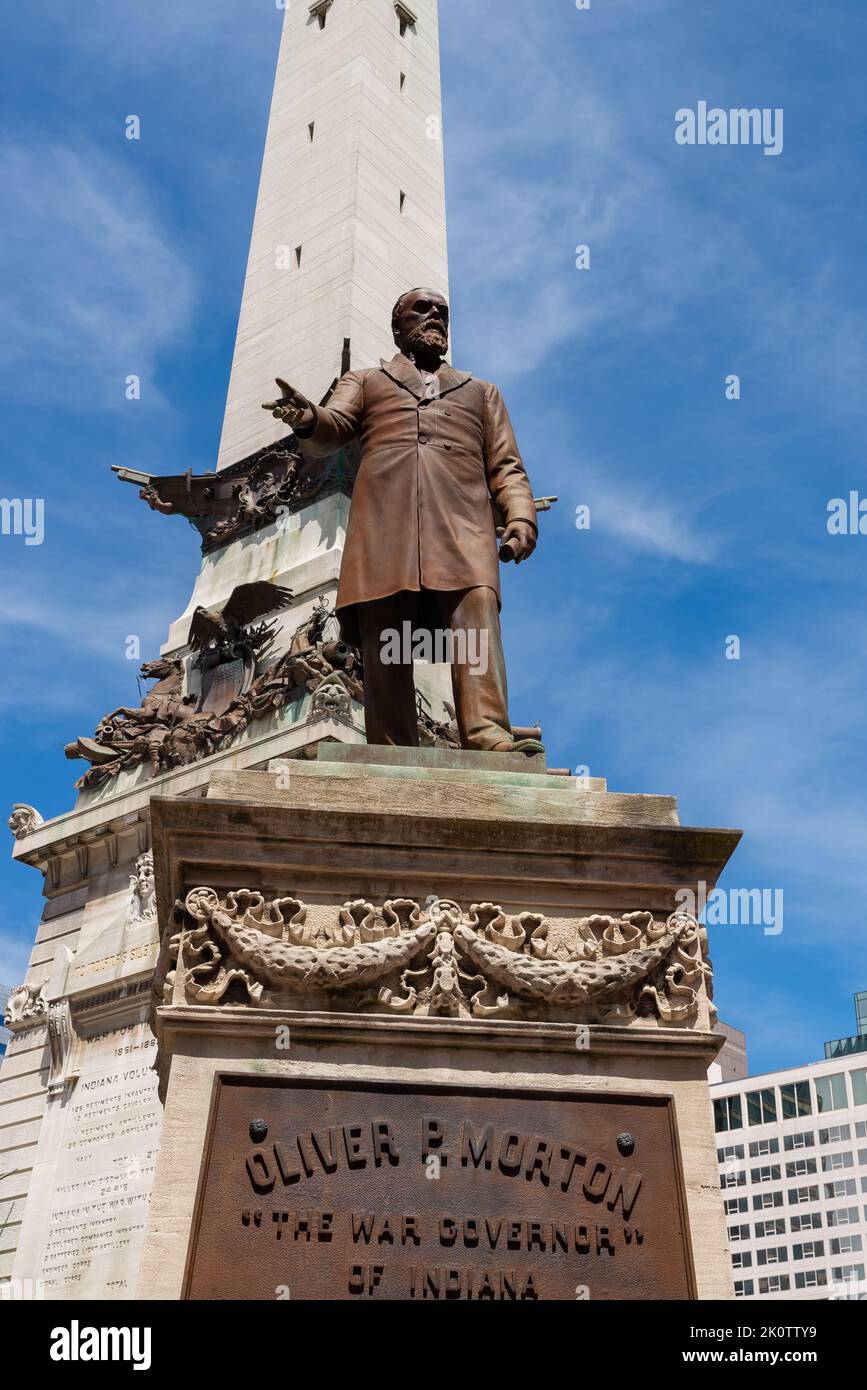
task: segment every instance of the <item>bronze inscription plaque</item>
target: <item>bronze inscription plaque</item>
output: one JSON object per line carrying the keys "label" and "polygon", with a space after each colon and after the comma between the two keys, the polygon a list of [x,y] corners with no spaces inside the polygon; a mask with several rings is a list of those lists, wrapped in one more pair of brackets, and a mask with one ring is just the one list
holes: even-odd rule
{"label": "bronze inscription plaque", "polygon": [[189,1299],[308,1300],[682,1300],[694,1297],[682,1179],[671,1102],[663,1098],[637,1099],[615,1095],[390,1085],[289,1082],[220,1076],[216,1088],[189,1255],[185,1295]]}

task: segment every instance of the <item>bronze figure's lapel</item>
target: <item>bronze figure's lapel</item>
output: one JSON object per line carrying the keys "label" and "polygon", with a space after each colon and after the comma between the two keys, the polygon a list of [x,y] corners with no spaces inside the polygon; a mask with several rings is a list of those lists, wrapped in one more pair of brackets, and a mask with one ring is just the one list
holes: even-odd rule
{"label": "bronze figure's lapel", "polygon": [[425,393],[425,384],[418,369],[401,353],[399,353],[389,362],[382,358],[381,363],[382,370],[394,381],[408,390],[417,400],[421,400]]}
{"label": "bronze figure's lapel", "polygon": [[[381,359],[381,368],[396,382],[410,391],[417,400],[421,400],[425,394],[425,384],[421,374],[412,362],[399,352],[390,362]],[[471,375],[459,372],[444,361],[438,372],[440,398],[473,379]]]}
{"label": "bronze figure's lapel", "polygon": [[438,372],[441,397],[457,389],[473,379],[471,374],[460,372],[447,363],[443,363]]}

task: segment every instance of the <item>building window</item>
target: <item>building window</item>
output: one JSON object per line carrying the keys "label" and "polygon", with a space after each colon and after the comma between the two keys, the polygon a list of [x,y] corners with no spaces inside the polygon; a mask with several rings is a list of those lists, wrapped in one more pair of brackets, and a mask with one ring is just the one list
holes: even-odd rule
{"label": "building window", "polygon": [[783,1206],[783,1191],[767,1192],[753,1196],[753,1210],[758,1211],[771,1209]]}
{"label": "building window", "polygon": [[779,1247],[771,1247],[757,1251],[757,1263],[759,1266],[774,1265],[788,1262],[788,1250],[786,1246]]}
{"label": "building window", "polygon": [[867,1166],[867,1149],[862,1149],[858,1151],[858,1162],[859,1166]]}
{"label": "building window", "polygon": [[812,1185],[789,1189],[788,1196],[789,1205],[796,1205],[819,1200],[819,1190],[818,1186]]}
{"label": "building window", "polygon": [[818,1230],[822,1228],[822,1217],[820,1212],[791,1216],[790,1223],[792,1233],[795,1234],[810,1230]]}
{"label": "building window", "polygon": [[836,1237],[831,1239],[830,1244],[830,1254],[834,1256],[847,1255],[861,1252],[863,1248],[863,1243],[861,1235],[850,1235],[852,1236]]}
{"label": "building window", "polygon": [[754,1280],[734,1281],[734,1287],[735,1297],[751,1297],[754,1293]]}
{"label": "building window", "polygon": [[750,1235],[750,1226],[747,1224],[728,1227],[728,1234],[730,1241],[735,1242],[749,1239]]}
{"label": "building window", "polygon": [[819,1113],[823,1113],[834,1110],[845,1109],[848,1103],[845,1076],[844,1072],[827,1076],[815,1078],[817,1109]]}
{"label": "building window", "polygon": [[841,1125],[819,1130],[819,1141],[820,1145],[830,1144],[848,1141],[851,1139],[851,1130],[849,1125]]}
{"label": "building window", "polygon": [[815,1136],[813,1132],[798,1132],[784,1136],[784,1148],[786,1152],[814,1147],[815,1143]]}
{"label": "building window", "polygon": [[773,1294],[790,1291],[791,1285],[790,1277],[787,1275],[774,1275],[763,1278],[759,1280],[759,1292],[764,1295],[769,1294]]}
{"label": "building window", "polygon": [[725,1200],[724,1204],[725,1214],[729,1216],[745,1213],[749,1210],[749,1201],[746,1196],[741,1198],[733,1198]]}
{"label": "building window", "polygon": [[734,1251],[731,1256],[732,1262],[732,1268],[735,1270],[752,1267],[752,1256],[751,1252],[745,1251]]}
{"label": "building window", "polygon": [[867,1138],[867,1121],[860,1121],[856,1123],[856,1138],[860,1139],[863,1138]]}
{"label": "building window", "polygon": [[823,1287],[827,1287],[827,1273],[823,1270],[812,1270],[810,1271],[800,1271],[795,1274],[795,1289],[801,1289]]}
{"label": "building window", "polygon": [[785,1218],[776,1218],[757,1223],[755,1230],[756,1239],[762,1239],[777,1236],[785,1235],[786,1231],[786,1227]]}
{"label": "building window", "polygon": [[749,1154],[751,1158],[772,1156],[779,1153],[779,1140],[774,1138],[751,1142],[749,1146]]}
{"label": "building window", "polygon": [[763,1089],[746,1095],[748,1124],[752,1126],[776,1122],[777,1118],[776,1099],[774,1088]]}
{"label": "building window", "polygon": [[743,1125],[742,1116],[742,1099],[740,1094],[713,1100],[715,1128],[717,1133],[741,1129]]}
{"label": "building window", "polygon": [[860,1283],[864,1281],[865,1275],[865,1266],[862,1264],[851,1264],[832,1268],[832,1275],[834,1279],[842,1282],[857,1281]]}
{"label": "building window", "polygon": [[745,1155],[744,1145],[732,1145],[717,1149],[717,1160],[721,1164],[734,1160],[743,1160]]}
{"label": "building window", "polygon": [[858,1188],[857,1181],[851,1180],[842,1180],[832,1183],[828,1183],[824,1185],[825,1199],[832,1200],[856,1195]]}
{"label": "building window", "polygon": [[787,1178],[796,1178],[816,1174],[817,1170],[817,1162],[815,1158],[804,1158],[786,1163],[786,1174]]}
{"label": "building window", "polygon": [[849,1151],[842,1151],[831,1154],[822,1155],[822,1172],[837,1171],[845,1169],[850,1169],[854,1167],[854,1159],[853,1154]]}
{"label": "building window", "polygon": [[793,1257],[795,1260],[824,1258],[824,1241],[812,1241],[810,1242],[800,1243],[793,1245]]}
{"label": "building window", "polygon": [[395,0],[394,6],[399,20],[400,33],[401,37],[405,36],[407,29],[414,28],[417,22],[417,17],[413,11],[405,4],[400,0]]}
{"label": "building window", "polygon": [[318,20],[320,30],[325,29],[327,16],[333,2],[333,0],[315,0],[315,3],[310,4],[309,9],[310,16]]}
{"label": "building window", "polygon": [[867,1069],[859,1069],[850,1073],[852,1085],[853,1097],[853,1103],[856,1105],[867,1105]]}
{"label": "building window", "polygon": [[827,1226],[831,1228],[849,1225],[857,1225],[859,1221],[859,1207],[855,1207],[841,1208],[830,1210],[826,1213],[826,1218]]}
{"label": "building window", "polygon": [[812,1107],[809,1082],[803,1081],[780,1086],[782,1119],[787,1120],[797,1118],[804,1115],[812,1114]]}
{"label": "building window", "polygon": [[781,1170],[780,1165],[770,1165],[757,1168],[751,1170],[750,1181],[755,1184],[768,1182],[772,1181],[776,1182],[780,1180],[781,1174]]}
{"label": "building window", "polygon": [[738,1169],[736,1168],[730,1171],[721,1173],[720,1178],[720,1185],[722,1190],[726,1190],[737,1187],[745,1186],[747,1179],[746,1170],[742,1168]]}

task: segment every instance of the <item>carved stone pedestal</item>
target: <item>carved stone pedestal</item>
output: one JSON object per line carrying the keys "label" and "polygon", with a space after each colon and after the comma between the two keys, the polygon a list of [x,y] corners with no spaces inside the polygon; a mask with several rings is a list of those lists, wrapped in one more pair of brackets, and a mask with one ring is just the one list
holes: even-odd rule
{"label": "carved stone pedestal", "polygon": [[682,828],[670,798],[610,794],[603,783],[547,775],[542,758],[331,746],[319,748],[332,759],[218,777],[204,800],[155,800],[151,806],[162,940],[154,1013],[165,1118],[139,1288],[140,1298],[246,1299],[725,1299],[731,1292],[706,1071],[717,1051],[705,931],[674,911],[677,891],[703,880],[712,887],[738,840],[736,832]]}

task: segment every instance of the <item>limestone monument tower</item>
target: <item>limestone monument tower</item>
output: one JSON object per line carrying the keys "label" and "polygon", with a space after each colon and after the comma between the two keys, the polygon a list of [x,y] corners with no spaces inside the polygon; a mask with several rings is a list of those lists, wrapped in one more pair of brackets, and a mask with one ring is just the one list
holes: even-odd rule
{"label": "limestone monument tower", "polygon": [[[158,933],[152,875],[150,802],[159,795],[201,796],[218,767],[258,767],[313,751],[321,739],[364,742],[360,688],[331,613],[343,547],[355,459],[350,448],[311,473],[278,424],[260,408],[279,374],[288,374],[320,401],[346,367],[392,356],[390,313],[399,292],[424,280],[448,290],[437,2],[413,0],[412,8],[386,0],[323,0],[286,7],[217,471],[202,478],[158,479],[120,469],[156,512],[190,517],[202,535],[203,558],[191,598],[144,674],[153,684],[143,707],[103,720],[95,737],[72,739],[67,754],[88,761],[73,810],[48,822],[22,801],[10,816],[14,857],[42,873],[45,903],[27,975],[11,997],[7,1017],[14,1035],[0,1071],[0,1198],[4,1203],[0,1279],[41,1280],[47,1297],[133,1297],[162,1119],[152,1066],[155,1044],[147,1016]],[[189,642],[195,609],[225,610],[237,589],[258,584],[289,590],[288,605],[266,588],[235,598],[242,641],[210,671]],[[434,742],[447,684],[436,666],[428,670],[422,736]],[[254,635],[273,609],[262,643]]]}
{"label": "limestone monument tower", "polygon": [[[45,904],[27,975],[8,1001],[11,1041],[0,1074],[0,1194],[10,1206],[0,1249],[0,1278],[41,1281],[46,1296],[132,1299],[687,1299],[731,1296],[706,1070],[718,1050],[706,929],[675,910],[679,889],[702,880],[712,887],[738,841],[736,831],[681,827],[672,797],[609,793],[605,782],[549,770],[536,730],[511,727],[481,752],[466,724],[474,702],[442,661],[417,665],[403,737],[368,743],[372,689],[385,690],[370,635],[367,602],[436,599],[456,630],[466,597],[487,591],[486,623],[497,623],[497,523],[500,561],[528,557],[536,538],[535,503],[499,391],[445,361],[448,292],[437,0],[307,0],[287,5],[218,461],[209,474],[163,477],[117,469],[156,514],[187,517],[201,534],[202,560],[189,602],[141,673],[150,686],[142,701],[106,713],[89,733],[67,732],[66,755],[81,766],[75,808],[49,821],[22,801],[10,816],[15,858],[41,871]],[[377,555],[376,497],[408,498],[406,527],[389,501],[387,558]],[[364,600],[341,608],[345,551]],[[397,552],[402,580],[377,593],[377,573]],[[288,384],[273,414],[274,379]]]}
{"label": "limestone monument tower", "polygon": [[319,4],[290,4],[286,9],[218,464],[227,468],[284,436],[285,429],[260,411],[264,391],[281,375],[318,401],[340,371],[342,346],[347,343],[353,364],[372,365],[393,354],[389,316],[401,291],[425,283],[447,294],[448,279],[437,0],[413,0],[413,7],[384,0],[327,0]]}

